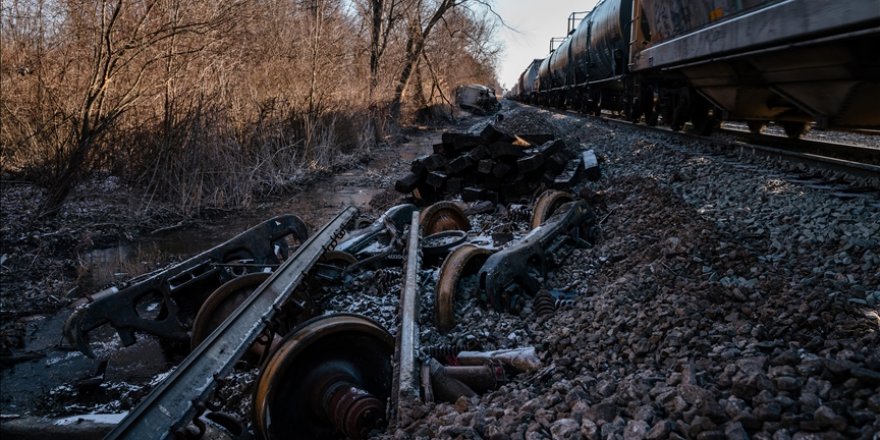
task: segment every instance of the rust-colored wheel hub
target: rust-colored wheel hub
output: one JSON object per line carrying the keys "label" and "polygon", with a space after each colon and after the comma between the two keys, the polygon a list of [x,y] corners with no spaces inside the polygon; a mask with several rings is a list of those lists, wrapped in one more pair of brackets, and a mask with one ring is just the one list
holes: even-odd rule
{"label": "rust-colored wheel hub", "polygon": [[383,429],[387,420],[385,409],[391,390],[392,367],[391,362],[394,349],[394,338],[377,323],[362,316],[343,314],[319,317],[306,322],[285,337],[268,359],[257,382],[254,399],[254,419],[260,438],[270,440],[286,438],[335,439],[341,434],[350,439],[366,438],[374,431]]}
{"label": "rust-colored wheel hub", "polygon": [[424,236],[428,236],[442,231],[459,230],[466,231],[470,229],[470,224],[468,219],[459,205],[453,202],[449,202],[445,201],[436,203],[423,210],[420,214],[419,222]]}

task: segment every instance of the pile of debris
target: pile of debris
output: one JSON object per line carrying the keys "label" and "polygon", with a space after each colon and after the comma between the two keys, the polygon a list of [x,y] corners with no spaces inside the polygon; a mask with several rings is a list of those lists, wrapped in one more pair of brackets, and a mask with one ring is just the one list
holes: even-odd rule
{"label": "pile of debris", "polygon": [[569,190],[585,178],[594,181],[600,178],[598,159],[594,151],[582,145],[577,148],[570,148],[563,141],[546,134],[510,134],[489,123],[479,134],[448,132],[442,134],[442,143],[434,145],[434,153],[414,160],[409,173],[395,183],[396,190],[403,193],[412,193],[416,199],[431,202],[460,194],[465,201],[488,200],[494,202],[508,202],[530,197],[548,188]]}

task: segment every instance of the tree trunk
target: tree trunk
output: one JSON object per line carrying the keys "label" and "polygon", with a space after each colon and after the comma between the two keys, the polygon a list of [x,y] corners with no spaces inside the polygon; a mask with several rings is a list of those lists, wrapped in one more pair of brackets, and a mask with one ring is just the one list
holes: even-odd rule
{"label": "tree trunk", "polygon": [[380,42],[383,20],[384,0],[371,0],[372,27],[371,31],[370,54],[370,76],[369,93],[370,101],[372,101],[374,96],[375,90],[378,85],[378,81],[380,54]]}
{"label": "tree trunk", "polygon": [[406,45],[404,65],[399,78],[391,105],[391,111],[393,119],[399,119],[400,115],[402,102],[414,69],[421,56],[424,49],[426,40],[433,28],[446,12],[464,1],[460,0],[442,0],[423,29],[420,27],[419,19],[411,26]]}
{"label": "tree trunk", "polygon": [[93,144],[92,136],[88,134],[82,135],[70,157],[66,162],[63,169],[49,188],[48,196],[41,208],[40,217],[49,218],[56,216],[73,187],[80,179],[85,160]]}

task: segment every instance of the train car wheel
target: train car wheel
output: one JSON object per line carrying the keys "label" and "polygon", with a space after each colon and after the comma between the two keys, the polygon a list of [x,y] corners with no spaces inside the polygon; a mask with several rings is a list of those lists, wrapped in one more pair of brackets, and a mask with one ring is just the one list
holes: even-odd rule
{"label": "train car wheel", "polygon": [[670,96],[671,105],[669,111],[669,125],[673,131],[678,131],[682,130],[687,122],[691,119],[692,109],[692,101],[691,90],[685,87],[681,87],[670,91]]}
{"label": "train car wheel", "polygon": [[[200,308],[193,323],[191,334],[191,349],[194,349],[206,338],[228,317],[264,282],[268,279],[271,273],[262,272],[253,273],[237,277],[224,284],[214,291]],[[261,336],[248,350],[248,358],[258,360],[269,344],[269,338]]]}
{"label": "train car wheel", "polygon": [[751,120],[746,122],[750,132],[755,135],[761,135],[767,124],[765,121]]}
{"label": "train car wheel", "polygon": [[259,437],[268,440],[284,438],[336,438],[340,435],[350,439],[367,438],[371,433],[383,429],[387,421],[385,411],[391,390],[393,372],[391,363],[394,352],[394,338],[378,324],[365,317],[347,314],[318,317],[305,323],[286,336],[268,359],[261,371],[254,392],[254,419]]}
{"label": "train car wheel", "polygon": [[709,135],[720,125],[720,121],[717,117],[715,111],[709,103],[702,99],[697,99],[694,103],[691,110],[692,116],[691,120],[692,124],[691,132],[700,135]]}
{"label": "train car wheel", "polygon": [[649,110],[646,111],[645,116],[645,123],[649,126],[653,127],[657,125],[659,117],[659,113],[655,107],[651,106]]}
{"label": "train car wheel", "polygon": [[478,247],[470,244],[466,244],[457,248],[447,256],[442,265],[439,274],[436,291],[435,308],[435,321],[438,329],[445,332],[455,326],[455,300],[456,294],[461,288],[460,282],[463,277],[477,273],[492,252],[487,249]]}
{"label": "train car wheel", "polygon": [[643,87],[640,100],[646,124],[650,126],[656,126],[657,124],[659,115],[658,100],[652,87]]}
{"label": "train car wheel", "polygon": [[799,138],[806,133],[808,127],[808,123],[802,122],[783,122],[782,125],[786,135],[790,138],[795,139]]}
{"label": "train car wheel", "polygon": [[630,122],[637,123],[640,121],[642,114],[642,104],[638,99],[632,98],[628,99],[625,105],[625,111],[626,117]]}
{"label": "train car wheel", "polygon": [[433,204],[421,212],[419,222],[425,236],[434,234],[439,232],[453,230],[461,230],[466,231],[470,229],[470,224],[468,219],[461,208],[456,203],[445,201]]}
{"label": "train car wheel", "polygon": [[566,192],[555,190],[547,190],[539,196],[535,203],[530,224],[531,229],[536,228],[545,222],[561,205],[574,200],[574,196]]}

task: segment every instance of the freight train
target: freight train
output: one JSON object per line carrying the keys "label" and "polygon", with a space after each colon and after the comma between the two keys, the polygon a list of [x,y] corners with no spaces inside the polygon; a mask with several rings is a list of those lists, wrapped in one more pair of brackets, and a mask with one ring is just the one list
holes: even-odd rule
{"label": "freight train", "polygon": [[660,121],[678,131],[690,122],[692,131],[707,134],[723,120],[745,121],[752,132],[760,132],[770,121],[781,125],[789,136],[798,137],[811,125],[821,129],[880,128],[880,0],[602,0],[578,22],[570,17],[568,35],[546,58],[533,60],[506,96],[531,104],[571,109],[597,114],[604,110],[615,112],[628,119],[654,125]]}

